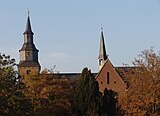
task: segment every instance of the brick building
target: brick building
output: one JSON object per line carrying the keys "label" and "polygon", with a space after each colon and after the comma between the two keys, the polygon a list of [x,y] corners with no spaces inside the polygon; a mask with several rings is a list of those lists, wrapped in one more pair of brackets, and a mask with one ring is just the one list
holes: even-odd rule
{"label": "brick building", "polygon": [[125,93],[126,89],[126,84],[124,80],[120,75],[117,69],[123,69],[123,70],[127,68],[128,67],[114,67],[109,58],[106,52],[105,43],[104,41],[103,30],[101,32],[100,43],[100,45],[98,61],[98,68],[99,70],[97,75],[96,76],[96,80],[98,81],[99,85],[99,89],[102,93],[105,88],[107,88],[109,90],[111,89],[119,94],[119,96],[123,95]]}

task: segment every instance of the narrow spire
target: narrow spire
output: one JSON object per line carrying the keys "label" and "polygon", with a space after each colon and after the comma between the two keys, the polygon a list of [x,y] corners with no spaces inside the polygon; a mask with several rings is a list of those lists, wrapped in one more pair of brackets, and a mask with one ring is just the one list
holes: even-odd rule
{"label": "narrow spire", "polygon": [[101,31],[100,44],[99,55],[99,59],[106,60],[108,57],[106,53],[106,51],[104,39],[103,32],[103,28],[101,26]]}
{"label": "narrow spire", "polygon": [[22,34],[34,34],[32,31],[31,26],[29,14],[30,13],[28,8],[28,13],[26,26],[25,32]]}

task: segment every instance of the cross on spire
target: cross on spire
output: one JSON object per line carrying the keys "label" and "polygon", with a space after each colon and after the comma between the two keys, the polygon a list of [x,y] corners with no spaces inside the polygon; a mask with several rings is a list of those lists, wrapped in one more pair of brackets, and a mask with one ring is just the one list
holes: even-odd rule
{"label": "cross on spire", "polygon": [[103,31],[103,27],[101,23],[101,31]]}
{"label": "cross on spire", "polygon": [[28,10],[27,14],[28,12],[28,18],[29,16],[29,12],[30,14],[29,8],[28,6]]}

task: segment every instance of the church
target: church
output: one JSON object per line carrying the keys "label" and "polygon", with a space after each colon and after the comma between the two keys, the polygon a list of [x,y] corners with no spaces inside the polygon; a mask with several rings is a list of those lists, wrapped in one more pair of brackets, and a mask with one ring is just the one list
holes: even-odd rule
{"label": "church", "polygon": [[[96,79],[99,84],[99,89],[102,93],[105,88],[106,88],[109,90],[111,89],[116,92],[120,95],[122,95],[125,93],[126,89],[126,85],[125,81],[120,75],[118,72],[118,69],[122,69],[124,70],[128,67],[114,67],[111,62],[106,52],[105,41],[103,33],[103,29],[101,29],[100,42],[99,54],[98,61],[98,73],[94,74],[96,75],[95,77]],[[40,74],[41,67],[39,62],[38,59],[38,54],[39,50],[36,47],[34,43],[33,38],[34,33],[32,31],[30,19],[29,15],[29,11],[28,13],[25,31],[23,32],[24,38],[24,42],[21,49],[19,50],[20,58],[20,63],[19,61],[18,67],[19,75],[23,76],[26,75],[36,75]],[[62,76],[64,75],[70,77],[79,77],[80,75],[81,74],[73,73],[71,74],[59,74]]]}
{"label": "church", "polygon": [[99,84],[99,89],[102,93],[106,87],[109,91],[110,89],[118,93],[119,97],[120,96],[124,95],[126,91],[126,87],[127,87],[124,79],[121,75],[120,77],[119,69],[124,70],[126,70],[127,67],[114,67],[109,58],[106,52],[105,43],[103,32],[103,30],[101,31],[100,42],[99,54],[98,61],[98,74],[96,75],[96,79]]}
{"label": "church", "polygon": [[30,20],[29,13],[28,11],[28,14],[26,26],[25,32],[23,33],[24,37],[24,42],[22,47],[19,51],[20,55],[20,61],[18,65],[18,71],[21,76],[28,74],[35,75],[39,74],[41,67],[38,60],[38,54],[39,50],[35,47],[33,40],[33,37],[34,33],[32,32]]}

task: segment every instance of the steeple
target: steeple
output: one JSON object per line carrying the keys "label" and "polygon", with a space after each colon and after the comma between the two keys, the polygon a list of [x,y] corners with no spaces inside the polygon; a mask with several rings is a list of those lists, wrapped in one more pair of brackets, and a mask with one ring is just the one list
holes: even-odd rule
{"label": "steeple", "polygon": [[99,70],[100,70],[102,66],[103,66],[105,62],[108,58],[107,53],[106,55],[106,50],[105,45],[103,33],[103,29],[101,26],[101,31],[100,42],[99,55],[98,60]]}
{"label": "steeple", "polygon": [[29,14],[29,10],[28,13],[27,19],[25,32],[22,34],[33,34],[31,35],[35,34],[32,32],[30,20]]}
{"label": "steeple", "polygon": [[103,28],[101,32],[100,43],[99,55],[99,59],[103,59],[106,60],[107,58],[105,45],[103,33]]}
{"label": "steeple", "polygon": [[21,75],[32,74],[30,75],[35,75],[39,74],[41,66],[40,68],[40,65],[38,59],[38,54],[39,50],[35,47],[33,40],[33,37],[34,33],[32,32],[30,20],[29,14],[29,10],[28,12],[27,21],[25,31],[23,34],[24,36],[24,42],[22,48],[19,50],[20,54],[20,61],[18,65],[19,74]]}

